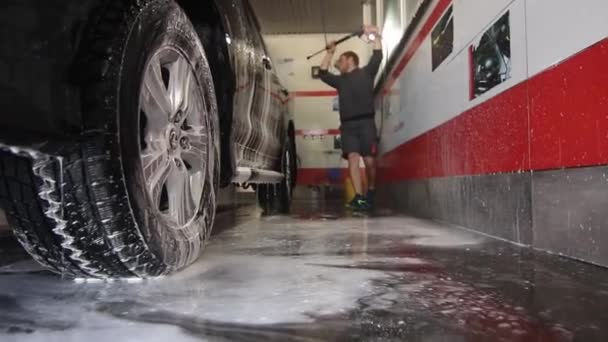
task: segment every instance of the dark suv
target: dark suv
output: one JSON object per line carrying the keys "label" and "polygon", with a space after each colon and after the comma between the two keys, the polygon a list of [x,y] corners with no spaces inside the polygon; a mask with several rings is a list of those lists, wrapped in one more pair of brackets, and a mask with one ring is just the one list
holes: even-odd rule
{"label": "dark suv", "polygon": [[198,258],[213,225],[219,186],[254,183],[260,201],[267,211],[287,212],[295,177],[294,126],[287,110],[288,95],[273,71],[254,13],[246,0],[207,1],[199,0],[4,0],[0,14],[0,104],[3,111],[0,120],[0,201],[17,238],[34,258],[49,269],[73,277],[148,277],[166,274],[186,266]]}

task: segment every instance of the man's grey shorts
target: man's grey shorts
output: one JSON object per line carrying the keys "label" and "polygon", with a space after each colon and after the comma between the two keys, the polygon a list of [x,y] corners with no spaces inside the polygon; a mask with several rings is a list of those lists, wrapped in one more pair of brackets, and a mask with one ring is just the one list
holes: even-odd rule
{"label": "man's grey shorts", "polygon": [[346,159],[350,153],[357,153],[364,157],[369,156],[375,156],[377,148],[377,132],[375,122],[373,118],[343,122],[341,123],[341,140],[343,155]]}

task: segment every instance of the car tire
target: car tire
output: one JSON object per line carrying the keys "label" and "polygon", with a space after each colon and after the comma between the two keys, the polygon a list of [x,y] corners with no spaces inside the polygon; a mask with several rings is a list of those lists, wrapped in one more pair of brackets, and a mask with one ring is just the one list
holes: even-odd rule
{"label": "car tire", "polygon": [[281,160],[281,171],[285,177],[280,183],[272,184],[258,184],[256,191],[258,202],[263,211],[263,215],[286,214],[290,212],[291,205],[295,183],[295,166],[294,162],[295,158],[295,146],[291,141],[291,136],[286,143],[287,148],[283,152]]}
{"label": "car tire", "polygon": [[198,258],[210,234],[214,219],[219,178],[219,142],[217,105],[210,71],[201,42],[183,10],[172,0],[113,0],[104,3],[84,36],[81,79],[84,133],[79,142],[65,148],[60,159],[37,160],[3,154],[1,161],[0,199],[18,239],[35,259],[51,270],[72,277],[152,277],[167,274],[191,264]]}

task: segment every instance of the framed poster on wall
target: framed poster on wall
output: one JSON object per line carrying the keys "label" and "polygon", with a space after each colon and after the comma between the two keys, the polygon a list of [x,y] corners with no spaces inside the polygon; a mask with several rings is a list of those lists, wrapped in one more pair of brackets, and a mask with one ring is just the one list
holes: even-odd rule
{"label": "framed poster on wall", "polygon": [[453,52],[454,42],[454,29],[453,6],[450,6],[437,25],[436,25],[431,34],[432,52],[432,69],[433,71]]}
{"label": "framed poster on wall", "polygon": [[319,79],[320,77],[320,66],[314,66],[312,67],[311,68],[311,77],[314,79]]}
{"label": "framed poster on wall", "polygon": [[471,99],[478,97],[500,84],[511,78],[511,45],[509,12],[506,12],[503,16],[494,23],[481,37],[478,43],[470,46],[471,76]]}

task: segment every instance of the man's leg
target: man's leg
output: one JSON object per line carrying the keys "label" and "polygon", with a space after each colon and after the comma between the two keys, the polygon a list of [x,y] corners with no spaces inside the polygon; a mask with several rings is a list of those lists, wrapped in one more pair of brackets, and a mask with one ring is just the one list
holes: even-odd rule
{"label": "man's leg", "polygon": [[355,211],[366,211],[370,209],[370,205],[364,196],[363,190],[362,177],[360,169],[360,165],[361,155],[355,152],[350,152],[348,156],[349,171],[352,183],[356,193],[355,197],[347,204],[347,208],[349,208]]}
{"label": "man's leg", "polygon": [[348,160],[349,175],[356,193],[359,195],[363,195],[362,190],[362,183],[359,165],[361,157],[360,148],[359,134],[357,130],[357,126],[352,123],[343,123],[341,127],[341,137],[343,156]]}
{"label": "man's leg", "polygon": [[361,158],[360,154],[353,152],[347,154],[348,164],[350,177],[354,188],[357,195],[362,195],[362,183],[360,169],[360,158]]}
{"label": "man's leg", "polygon": [[374,191],[376,186],[376,160],[375,156],[367,156],[363,158],[365,166],[365,167],[368,184],[368,190],[370,191]]}
{"label": "man's leg", "polygon": [[361,141],[362,139],[362,154],[366,170],[368,188],[365,194],[368,204],[372,209],[374,206],[375,193],[376,185],[377,163],[376,164],[377,142],[377,132],[374,120],[363,122],[363,126],[361,129],[362,133]]}
{"label": "man's leg", "polygon": [[361,143],[359,126],[353,123],[347,123],[342,125],[342,146],[344,155],[348,161],[349,172],[352,183],[356,193],[355,197],[346,206],[356,211],[363,210],[367,210],[368,206],[364,196],[362,182],[362,177],[360,169],[361,153]]}
{"label": "man's leg", "polygon": [[376,158],[373,156],[367,156],[363,158],[364,160],[365,168],[368,181],[368,186],[367,190],[365,194],[365,198],[370,209],[374,209],[375,205],[375,197],[376,175]]}

